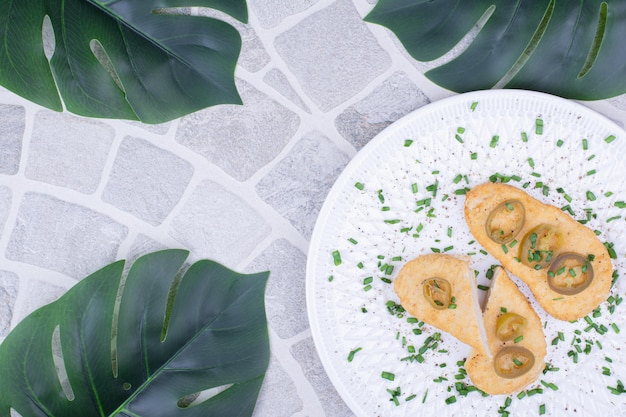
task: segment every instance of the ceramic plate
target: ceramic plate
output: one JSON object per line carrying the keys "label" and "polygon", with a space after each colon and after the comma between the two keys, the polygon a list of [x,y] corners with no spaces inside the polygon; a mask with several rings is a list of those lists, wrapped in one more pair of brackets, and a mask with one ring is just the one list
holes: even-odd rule
{"label": "ceramic plate", "polygon": [[574,102],[539,93],[514,90],[495,90],[458,95],[426,106],[406,116],[382,132],[356,155],[334,185],[321,211],[311,241],[307,269],[307,304],[313,338],[326,372],[343,399],[357,416],[493,416],[506,410],[513,415],[564,415],[581,416],[626,415],[626,394],[620,381],[626,382],[626,303],[620,304],[626,288],[626,278],[617,279],[609,299],[591,316],[573,323],[554,320],[539,307],[525,285],[514,277],[544,322],[548,348],[546,359],[550,369],[524,391],[508,396],[485,396],[474,390],[462,367],[470,348],[445,333],[420,323],[398,310],[392,282],[402,265],[418,255],[435,252],[471,255],[471,266],[476,270],[478,286],[488,286],[487,269],[497,262],[474,241],[463,218],[464,191],[485,181],[503,181],[526,190],[533,197],[561,208],[594,230],[617,257],[613,260],[616,274],[624,276],[626,245],[626,133],[611,121]]}

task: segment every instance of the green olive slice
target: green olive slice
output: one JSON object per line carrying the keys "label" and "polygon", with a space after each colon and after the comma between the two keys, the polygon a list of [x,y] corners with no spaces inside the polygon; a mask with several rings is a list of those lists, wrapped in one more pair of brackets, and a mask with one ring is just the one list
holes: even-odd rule
{"label": "green olive slice", "polygon": [[540,224],[527,233],[523,240],[522,244],[520,248],[519,258],[522,263],[536,270],[542,269],[548,267],[556,257],[556,253],[561,246],[561,233],[556,226],[548,224]]}
{"label": "green olive slice", "polygon": [[518,235],[523,226],[525,219],[525,212],[523,204],[517,200],[507,200],[499,205],[491,211],[485,224],[487,236],[496,243],[503,244],[510,242]]}
{"label": "green olive slice", "polygon": [[522,335],[527,325],[527,321],[525,317],[515,313],[507,312],[498,317],[496,325],[496,335],[500,340],[505,341],[513,340]]}
{"label": "green olive slice", "polygon": [[447,309],[449,307],[451,298],[451,285],[447,280],[435,277],[423,281],[423,295],[432,307],[439,310]]}
{"label": "green olive slice", "polygon": [[580,293],[590,285],[594,276],[593,267],[587,258],[579,254],[568,252],[559,255],[552,263],[548,272],[548,284],[553,291],[566,295],[572,295]]}
{"label": "green olive slice", "polygon": [[499,351],[494,359],[494,366],[496,374],[502,378],[511,379],[518,377],[528,372],[533,366],[535,362],[535,358],[532,352],[525,348],[518,346],[509,346],[503,348]]}

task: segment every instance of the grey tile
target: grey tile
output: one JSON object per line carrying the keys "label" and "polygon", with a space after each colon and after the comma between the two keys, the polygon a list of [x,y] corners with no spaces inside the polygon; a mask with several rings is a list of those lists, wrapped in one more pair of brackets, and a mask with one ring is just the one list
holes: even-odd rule
{"label": "grey tile", "polygon": [[322,111],[327,111],[346,101],[360,91],[376,77],[384,72],[391,64],[389,54],[381,48],[350,0],[339,0],[326,8],[306,18],[296,26],[278,36],[275,40],[275,47],[290,69],[297,77],[303,89]]}
{"label": "grey tile", "polygon": [[104,190],[102,200],[120,209],[130,213],[139,218],[153,225],[158,225],[166,218],[179,201],[191,179],[193,172],[193,168],[191,164],[170,152],[157,147],[145,140],[138,138],[127,137],[123,140],[115,160],[110,177]]}
{"label": "grey tile", "polygon": [[7,219],[11,205],[12,199],[12,193],[10,188],[2,186],[0,186],[0,233],[2,233],[4,228],[5,223]]}
{"label": "grey tile", "polygon": [[5,337],[8,335],[11,325],[11,323],[14,313],[15,302],[19,287],[19,277],[12,272],[0,270],[0,337]]}
{"label": "grey tile", "polygon": [[109,263],[115,261],[120,243],[124,240],[127,234],[127,228],[107,216],[82,206],[64,201],[51,196],[32,192],[26,193],[20,205],[15,226],[12,231],[6,252],[7,258],[60,272],[69,276],[80,279]]}
{"label": "grey tile", "polygon": [[385,128],[405,115],[429,103],[428,97],[401,71],[393,75],[362,100],[346,109],[336,118],[335,123],[337,129],[344,138],[354,145],[357,150],[361,148]]}
{"label": "grey tile", "polygon": [[267,84],[273,88],[283,96],[308,113],[310,113],[310,109],[306,105],[290,83],[285,74],[278,69],[274,68],[266,73],[263,80]]}
{"label": "grey tile", "polygon": [[177,133],[176,141],[201,155],[237,180],[244,181],[276,157],[295,133],[300,123],[299,117],[294,113],[259,91],[244,81],[239,81],[238,86],[244,102],[244,106],[230,105],[218,106],[187,116],[181,120]]}
{"label": "grey tile", "polygon": [[265,28],[271,28],[276,26],[282,22],[285,18],[301,12],[307,9],[312,5],[318,2],[320,0],[250,0],[249,3],[251,12],[255,14],[261,26]]}
{"label": "grey tile", "polygon": [[301,341],[293,345],[291,349],[292,356],[299,362],[306,379],[310,382],[320,401],[326,417],[353,417],[353,414],[339,395],[327,375],[319,358],[312,339],[308,338]]}
{"label": "grey tile", "polygon": [[115,132],[110,126],[90,119],[76,117],[66,113],[57,113],[49,111],[41,111],[36,114],[30,145],[27,164],[25,174],[28,178],[72,189],[87,194],[95,192],[101,180],[104,167],[108,157]]}
{"label": "grey tile", "polygon": [[237,263],[243,260],[270,232],[271,228],[257,212],[239,197],[231,193],[215,182],[205,181],[196,188],[180,212],[173,220],[170,235],[185,247],[193,251],[196,256],[212,259],[234,269]]}
{"label": "grey tile", "polygon": [[253,415],[253,417],[290,417],[295,413],[302,410],[303,403],[298,394],[295,384],[274,355],[270,356],[270,362],[257,402]]}
{"label": "grey tile", "polygon": [[256,190],[260,197],[273,207],[284,217],[291,222],[296,229],[306,237],[310,237],[319,212],[328,192],[336,179],[349,160],[348,156],[341,151],[328,139],[318,132],[311,132],[301,139],[283,160],[279,161],[275,166],[257,185]]}
{"label": "grey tile", "polygon": [[306,307],[305,284],[306,256],[285,239],[281,239],[276,241],[252,262],[245,270],[248,273],[270,270],[270,274],[265,293],[266,310],[270,327],[283,339],[290,338],[309,328]]}
{"label": "grey tile", "polygon": [[12,175],[18,173],[22,149],[23,136],[25,128],[25,109],[20,106],[0,104],[0,119],[3,121],[0,125],[0,174]]}

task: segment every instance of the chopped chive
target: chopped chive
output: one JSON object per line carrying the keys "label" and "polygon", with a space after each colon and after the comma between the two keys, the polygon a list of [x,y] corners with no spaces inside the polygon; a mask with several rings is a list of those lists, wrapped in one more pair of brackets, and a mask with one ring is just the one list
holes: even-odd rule
{"label": "chopped chive", "polygon": [[455,396],[449,396],[445,401],[446,404],[449,405],[455,403],[457,400]]}
{"label": "chopped chive", "polygon": [[588,143],[587,139],[583,139],[582,142],[582,146],[583,150],[588,150]]}
{"label": "chopped chive", "polygon": [[535,124],[535,133],[538,135],[542,135],[543,133],[543,120],[539,118],[537,118]]}
{"label": "chopped chive", "polygon": [[541,404],[539,407],[539,415],[544,415],[546,411],[545,406],[545,404]]}
{"label": "chopped chive", "polygon": [[471,103],[470,108],[472,112],[477,108],[478,102],[476,101]]}
{"label": "chopped chive", "polygon": [[514,343],[518,343],[522,341],[523,339],[523,335],[521,335],[519,336],[514,339]]}
{"label": "chopped chive", "polygon": [[359,347],[355,349],[351,351],[350,351],[347,358],[348,362],[352,362],[354,358],[355,354],[362,350],[362,349],[363,348]]}
{"label": "chopped chive", "polygon": [[384,371],[383,371],[381,375],[382,378],[390,381],[394,381],[395,377],[395,374],[390,372]]}
{"label": "chopped chive", "polygon": [[595,194],[591,191],[587,191],[586,194],[587,200],[590,201],[595,201],[596,199],[596,198]]}
{"label": "chopped chive", "polygon": [[331,274],[328,278],[328,282],[332,282],[334,280],[334,276],[332,275]]}
{"label": "chopped chive", "polygon": [[411,145],[413,142],[414,141],[410,139],[406,139],[404,142],[404,146],[407,147],[411,146]]}
{"label": "chopped chive", "polygon": [[597,173],[597,170],[594,169],[589,171],[585,174],[588,176],[589,176],[593,175]]}
{"label": "chopped chive", "polygon": [[476,152],[472,153],[470,155],[471,160],[477,160],[478,155],[477,154]]}
{"label": "chopped chive", "polygon": [[355,244],[359,244],[357,243],[359,242],[352,238],[349,238],[348,241],[351,243],[357,245]]}
{"label": "chopped chive", "polygon": [[557,147],[561,147],[563,145],[564,141],[562,139],[558,139],[556,143]]}
{"label": "chopped chive", "polygon": [[526,132],[522,132],[521,134],[521,138],[523,142],[528,142],[528,137]]}
{"label": "chopped chive", "polygon": [[527,161],[530,167],[532,168],[536,167],[535,166],[533,158],[528,158]]}
{"label": "chopped chive", "polygon": [[484,291],[488,291],[489,289],[489,287],[484,285],[477,285],[477,288]]}
{"label": "chopped chive", "polygon": [[459,134],[455,134],[455,139],[460,143],[464,143],[464,142],[462,138]]}
{"label": "chopped chive", "polygon": [[611,135],[606,138],[603,140],[607,143],[610,143],[614,141],[616,138],[616,136],[612,135]]}
{"label": "chopped chive", "polygon": [[495,148],[499,140],[499,136],[498,135],[494,135],[492,138],[489,146],[492,148]]}
{"label": "chopped chive", "polygon": [[362,183],[358,182],[357,181],[354,185],[357,189],[362,190],[364,189],[364,185]]}
{"label": "chopped chive", "polygon": [[413,183],[412,185],[411,183],[411,187],[412,191],[414,194],[418,192],[418,187],[417,183]]}
{"label": "chopped chive", "polygon": [[523,364],[519,359],[515,358],[514,357],[513,362],[516,366],[522,366]]}
{"label": "chopped chive", "polygon": [[332,252],[333,262],[334,260],[334,265],[337,266],[341,265],[342,261],[340,252],[337,250],[336,250]]}
{"label": "chopped chive", "polygon": [[612,323],[611,326],[616,334],[619,334],[620,333],[620,329],[616,323]]}

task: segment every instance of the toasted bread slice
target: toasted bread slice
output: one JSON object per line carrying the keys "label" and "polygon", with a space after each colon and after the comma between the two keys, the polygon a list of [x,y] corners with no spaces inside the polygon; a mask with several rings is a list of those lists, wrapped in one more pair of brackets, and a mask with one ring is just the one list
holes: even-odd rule
{"label": "toasted bread slice", "polygon": [[[483,319],[488,346],[494,357],[490,358],[481,351],[473,349],[465,365],[466,372],[475,386],[489,394],[509,394],[519,390],[536,380],[545,367],[546,343],[541,321],[528,300],[519,290],[515,283],[511,280],[503,268],[497,267],[494,274],[483,314]],[[511,349],[527,349],[533,356],[534,363],[523,373],[516,377],[504,377],[497,373],[495,360],[504,348]],[[498,336],[498,319],[512,316],[517,315],[525,319],[525,326],[522,332],[514,338],[504,341]],[[505,322],[500,325],[505,326]]]}
{"label": "toasted bread slice", "polygon": [[[480,322],[481,312],[478,300],[474,271],[470,268],[468,258],[442,254],[429,254],[417,257],[403,266],[394,282],[394,289],[400,300],[402,306],[413,316],[450,334],[462,342],[469,345],[486,356],[492,357],[487,345],[483,328]],[[442,306],[430,302],[425,294],[425,286],[433,286],[438,285],[445,290],[447,285],[443,280],[449,284],[450,291],[447,296],[451,300],[443,300]],[[433,279],[438,280],[439,284],[434,284]]]}
{"label": "toasted bread slice", "polygon": [[561,209],[541,202],[531,197],[522,190],[509,185],[498,183],[486,183],[474,187],[467,193],[464,210],[466,221],[476,240],[510,272],[524,281],[529,287],[539,303],[549,314],[558,319],[569,321],[584,317],[608,297],[612,279],[612,267],[608,251],[592,230],[575,220]]}

